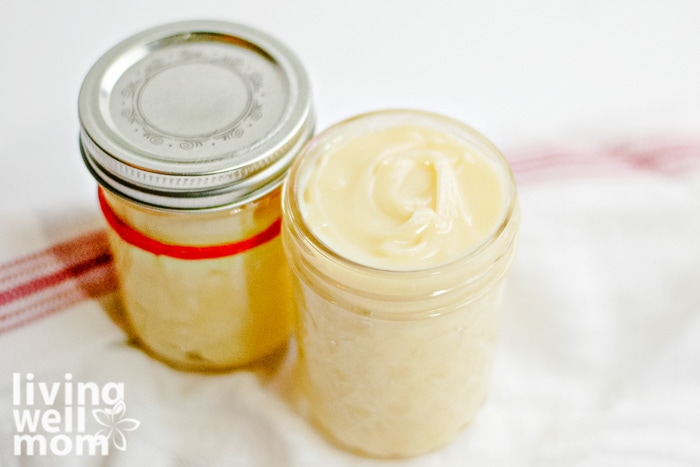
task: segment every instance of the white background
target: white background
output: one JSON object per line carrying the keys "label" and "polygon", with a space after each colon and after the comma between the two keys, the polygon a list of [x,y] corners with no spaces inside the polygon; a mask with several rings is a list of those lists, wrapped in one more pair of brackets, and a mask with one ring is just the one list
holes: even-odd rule
{"label": "white background", "polygon": [[[415,107],[450,115],[478,128],[508,154],[548,145],[600,147],[643,139],[697,140],[700,135],[700,0],[642,0],[324,1],[123,0],[116,2],[89,0],[0,0],[0,241],[2,261],[48,246],[45,223],[7,221],[29,213],[90,212],[98,219],[95,184],[81,161],[78,146],[77,96],[83,76],[104,51],[131,34],[165,22],[205,18],[247,23],[279,38],[295,51],[310,73],[319,130],[354,114],[387,107]],[[417,467],[476,465],[483,466],[698,466],[700,423],[700,269],[700,188],[697,175],[666,177],[662,170],[628,177],[523,186],[521,247],[511,273],[492,393],[475,425],[444,450],[405,464]],[[126,383],[130,414],[143,423],[130,437],[127,452],[108,461],[2,457],[11,466],[231,465],[243,455],[260,460],[256,465],[356,466],[360,460],[331,448],[281,401],[244,371],[211,379],[174,372],[125,345],[123,334],[93,302],[84,303],[0,337],[0,449],[11,430],[9,376],[1,370],[61,374],[71,370],[81,382],[107,378]],[[363,461],[364,466],[385,464]]]}
{"label": "white background", "polygon": [[597,0],[395,1],[367,0],[339,1],[207,0],[186,1],[2,0],[0,19],[0,212],[53,209],[94,202],[94,183],[82,165],[78,149],[77,95],[83,77],[94,61],[111,46],[134,32],[165,22],[198,18],[229,20],[256,26],[286,42],[305,64],[311,77],[319,129],[354,114],[385,107],[416,107],[451,115],[481,130],[507,153],[511,148],[562,141],[581,143],[615,142],[648,135],[698,135],[700,128],[700,2],[693,0]]}

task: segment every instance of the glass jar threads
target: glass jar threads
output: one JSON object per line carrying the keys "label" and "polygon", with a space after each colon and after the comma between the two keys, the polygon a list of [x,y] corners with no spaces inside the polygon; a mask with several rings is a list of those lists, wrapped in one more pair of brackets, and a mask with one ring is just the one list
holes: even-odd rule
{"label": "glass jar threads", "polygon": [[267,34],[238,24],[214,21],[188,21],[160,26],[129,37],[103,55],[86,75],[79,95],[80,139],[84,161],[99,184],[100,204],[109,226],[109,235],[130,333],[148,352],[173,366],[187,370],[216,371],[248,364],[285,346],[292,328],[292,305],[289,295],[289,275],[280,240],[280,188],[293,158],[313,133],[314,121],[308,79],[300,62],[288,48]]}
{"label": "glass jar threads", "polygon": [[486,395],[497,338],[501,284],[514,256],[518,237],[519,209],[514,181],[506,160],[488,140],[467,126],[446,117],[421,111],[398,110],[369,113],[343,122],[314,137],[294,163],[283,191],[283,243],[293,271],[298,309],[299,372],[312,419],[341,446],[375,456],[398,457],[417,455],[443,446],[474,418]]}

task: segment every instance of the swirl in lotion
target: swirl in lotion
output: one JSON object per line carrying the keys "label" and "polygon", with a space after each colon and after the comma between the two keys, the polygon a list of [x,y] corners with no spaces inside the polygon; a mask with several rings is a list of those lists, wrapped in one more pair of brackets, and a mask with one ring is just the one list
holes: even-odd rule
{"label": "swirl in lotion", "polygon": [[326,144],[303,188],[302,210],[306,224],[331,249],[352,261],[372,267],[391,270],[424,269],[444,264],[477,248],[491,236],[503,220],[506,208],[506,184],[503,171],[467,143],[443,131],[410,125],[399,125],[350,137],[337,138]]}

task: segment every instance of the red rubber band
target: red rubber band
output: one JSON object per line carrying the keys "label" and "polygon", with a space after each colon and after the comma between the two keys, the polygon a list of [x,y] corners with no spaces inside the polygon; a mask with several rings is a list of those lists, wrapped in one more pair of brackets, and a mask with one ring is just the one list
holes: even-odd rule
{"label": "red rubber band", "polygon": [[109,226],[126,242],[141,249],[157,255],[162,255],[180,259],[192,260],[220,258],[239,254],[266,243],[279,235],[281,228],[281,218],[279,218],[263,231],[249,238],[234,243],[206,246],[189,246],[164,243],[145,235],[129,226],[116,215],[105,199],[102,188],[97,190],[100,207]]}

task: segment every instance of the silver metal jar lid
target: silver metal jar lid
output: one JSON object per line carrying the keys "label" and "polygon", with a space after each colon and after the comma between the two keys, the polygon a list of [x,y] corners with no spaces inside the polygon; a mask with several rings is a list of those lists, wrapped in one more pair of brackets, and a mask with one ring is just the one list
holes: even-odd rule
{"label": "silver metal jar lid", "polygon": [[280,185],[293,158],[313,133],[314,120],[308,79],[301,63],[289,49],[275,39],[257,30],[238,24],[215,21],[190,21],[165,25],[144,31],[118,44],[99,59],[85,77],[79,94],[80,142],[85,163],[100,185],[136,202],[164,209],[210,209],[240,204],[256,198]]}

